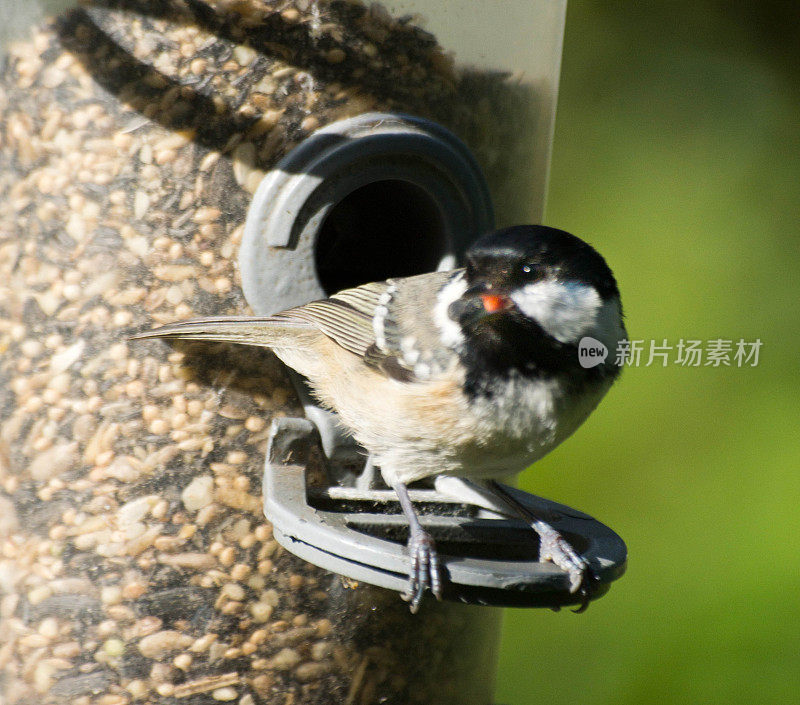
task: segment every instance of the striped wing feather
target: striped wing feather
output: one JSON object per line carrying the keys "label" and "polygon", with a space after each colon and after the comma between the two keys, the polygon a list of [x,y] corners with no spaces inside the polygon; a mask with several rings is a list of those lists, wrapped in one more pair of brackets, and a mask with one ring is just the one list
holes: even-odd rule
{"label": "striped wing feather", "polygon": [[[217,317],[197,319],[166,325],[160,328],[133,336],[133,338],[175,338],[236,343],[272,347],[279,341],[286,342],[296,332],[318,330],[341,347],[359,357],[368,365],[397,380],[410,381],[415,379],[412,366],[405,360],[400,348],[403,330],[413,324],[409,320],[408,305],[395,301],[391,292],[396,291],[396,282],[374,282],[341,291],[326,299],[314,301],[267,317]],[[422,277],[412,277],[405,280],[413,299],[418,294],[417,287],[422,284]],[[375,318],[380,312],[380,345],[377,340]],[[447,274],[441,273],[443,282]]]}

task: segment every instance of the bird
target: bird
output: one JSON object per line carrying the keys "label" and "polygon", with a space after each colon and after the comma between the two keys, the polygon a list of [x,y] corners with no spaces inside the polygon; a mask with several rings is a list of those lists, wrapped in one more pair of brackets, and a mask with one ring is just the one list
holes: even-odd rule
{"label": "bird", "polygon": [[620,294],[614,275],[603,257],[588,243],[564,230],[542,225],[514,225],[481,236],[466,250],[464,267],[364,284],[266,317],[232,316],[201,318],[169,324],[131,337],[138,339],[158,338],[224,342],[271,348],[282,362],[305,377],[318,401],[338,414],[341,423],[363,447],[389,487],[393,488],[408,522],[409,584],[404,596],[415,613],[428,589],[441,600],[443,589],[440,561],[433,538],[423,527],[408,494],[408,485],[421,480],[461,478],[485,496],[494,497],[507,513],[523,517],[539,536],[540,560],[551,561],[568,573],[570,593],[586,589],[590,566],[544,518],[530,517],[497,482],[518,473],[557,447],[585,421],[619,376],[620,367],[610,356],[592,365],[580,364],[579,347],[587,338],[612,350],[626,337]]}

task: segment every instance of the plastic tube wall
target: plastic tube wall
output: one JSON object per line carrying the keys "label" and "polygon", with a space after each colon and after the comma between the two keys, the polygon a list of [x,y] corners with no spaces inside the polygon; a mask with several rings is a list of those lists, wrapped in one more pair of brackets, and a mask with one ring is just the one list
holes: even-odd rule
{"label": "plastic tube wall", "polygon": [[431,9],[424,30],[414,7],[310,2],[143,2],[92,2],[8,33],[0,72],[0,636],[0,688],[7,703],[46,702],[109,705],[139,702],[331,703],[487,703],[491,699],[499,612],[430,602],[413,618],[396,594],[352,584],[283,552],[261,512],[260,481],[269,421],[276,416],[302,414],[283,370],[271,355],[224,347],[182,350],[128,341],[127,335],[157,324],[195,316],[247,312],[234,264],[249,200],[265,172],[312,130],[338,119],[376,110],[410,112],[441,122],[465,140],[486,170],[501,222],[535,219],[541,213],[552,122],[563,6],[547,2],[518,4],[515,42],[547,42],[548,65],[535,72],[533,57],[516,64],[507,36],[487,34],[482,55],[480,25],[495,32],[492,3],[468,3],[450,18]]}

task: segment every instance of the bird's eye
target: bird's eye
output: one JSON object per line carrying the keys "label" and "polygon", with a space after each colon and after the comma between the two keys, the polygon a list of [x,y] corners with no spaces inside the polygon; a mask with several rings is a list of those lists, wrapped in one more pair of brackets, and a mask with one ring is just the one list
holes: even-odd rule
{"label": "bird's eye", "polygon": [[531,266],[529,265],[525,265],[522,267],[522,271],[525,273],[530,273],[531,271]]}

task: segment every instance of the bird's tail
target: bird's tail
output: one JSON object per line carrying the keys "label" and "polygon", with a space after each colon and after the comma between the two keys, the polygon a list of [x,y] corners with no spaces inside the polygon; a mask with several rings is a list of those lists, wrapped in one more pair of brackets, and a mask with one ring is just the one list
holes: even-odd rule
{"label": "bird's tail", "polygon": [[177,339],[233,343],[263,347],[271,347],[285,335],[287,328],[307,327],[300,323],[290,322],[278,316],[258,317],[229,316],[200,318],[165,325],[155,329],[132,335],[130,339]]}

